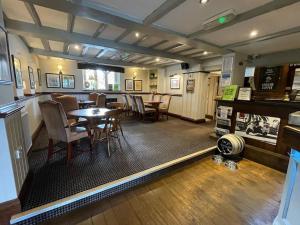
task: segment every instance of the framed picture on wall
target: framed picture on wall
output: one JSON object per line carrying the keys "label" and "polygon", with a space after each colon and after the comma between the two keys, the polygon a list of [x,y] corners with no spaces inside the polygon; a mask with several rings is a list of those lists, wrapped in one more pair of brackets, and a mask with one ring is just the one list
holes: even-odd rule
{"label": "framed picture on wall", "polygon": [[20,59],[19,59],[13,55],[11,56],[12,58],[13,70],[15,81],[15,85],[17,89],[22,88],[23,88],[23,82],[21,68],[21,63]]}
{"label": "framed picture on wall", "polygon": [[41,75],[41,71],[38,67],[37,72],[38,78],[38,82],[39,86],[42,86],[42,80]]}
{"label": "framed picture on wall", "polygon": [[125,79],[125,90],[128,91],[133,91],[134,89],[134,81],[131,79]]}
{"label": "framed picture on wall", "polygon": [[46,74],[46,80],[47,88],[59,88],[61,87],[60,80],[60,76],[59,74],[47,73]]}
{"label": "framed picture on wall", "polygon": [[134,80],[134,90],[137,91],[142,91],[142,80]]}
{"label": "framed picture on wall", "polygon": [[28,72],[29,76],[30,86],[31,89],[35,89],[35,84],[34,75],[32,67],[28,66]]}
{"label": "framed picture on wall", "polygon": [[10,55],[8,45],[7,33],[5,31],[1,26],[0,29],[0,70],[0,84],[3,83],[11,83],[12,81],[11,71],[10,64]]}
{"label": "framed picture on wall", "polygon": [[170,89],[180,89],[180,78],[170,78]]}
{"label": "framed picture on wall", "polygon": [[75,89],[75,76],[73,75],[62,75],[62,88],[69,89]]}

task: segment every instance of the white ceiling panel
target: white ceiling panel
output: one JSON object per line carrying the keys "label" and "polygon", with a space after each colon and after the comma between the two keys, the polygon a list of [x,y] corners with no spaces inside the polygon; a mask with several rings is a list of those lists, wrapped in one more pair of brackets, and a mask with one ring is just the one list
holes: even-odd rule
{"label": "white ceiling panel", "polygon": [[174,48],[168,51],[168,52],[175,53],[179,51],[186,50],[184,49],[189,49],[192,47],[185,45],[181,45],[183,46],[180,46],[176,48]]}
{"label": "white ceiling panel", "polygon": [[145,47],[149,47],[153,45],[162,41],[164,39],[162,39],[158,37],[151,36],[149,37],[143,41],[139,43],[139,46]]}
{"label": "white ceiling panel", "polygon": [[87,52],[86,55],[86,56],[90,57],[94,57],[99,53],[100,49],[99,48],[95,48],[89,47]]}
{"label": "white ceiling panel", "polygon": [[114,40],[125,31],[125,29],[112,25],[107,25],[107,26],[100,35],[99,37],[102,38],[112,40]]}
{"label": "white ceiling panel", "polygon": [[278,38],[266,41],[259,42],[248,45],[235,48],[234,49],[235,51],[251,55],[258,54],[263,54],[292,49],[300,48],[300,41],[299,43],[300,37],[300,33],[296,33],[298,34],[295,34]]}
{"label": "white ceiling panel", "polygon": [[252,30],[257,30],[258,32],[257,38],[258,37],[281,31],[287,29],[299,26],[300,16],[300,3],[292,5],[254,18],[247,21],[242,22],[227,28],[205,35],[201,37],[201,39],[221,46],[251,39],[249,35]]}
{"label": "white ceiling panel", "polygon": [[170,42],[167,42],[156,47],[155,48],[155,49],[162,50],[175,45],[175,44],[179,44],[178,43],[173,41],[168,41]]}
{"label": "white ceiling panel", "polygon": [[59,29],[66,30],[67,30],[67,21],[68,15],[69,14],[58,11],[43,7],[35,5],[35,8],[37,12],[43,26],[45,26]]}
{"label": "white ceiling panel", "polygon": [[167,29],[175,31],[181,33],[185,34],[189,34],[202,29],[202,23],[206,20],[213,16],[222,12],[229,9],[234,9],[237,14],[239,14],[257,7],[271,1],[272,0],[253,0],[249,1],[243,0],[211,0],[204,6],[199,3],[199,0],[188,0],[181,5],[170,12],[165,16],[156,22],[155,25],[161,26]]}
{"label": "white ceiling panel", "polygon": [[30,23],[34,23],[34,22],[25,5],[22,1],[16,0],[2,0],[2,6],[3,10],[7,16],[8,18],[16,20]]}
{"label": "white ceiling panel", "polygon": [[43,45],[40,39],[38,38],[27,37],[23,37],[27,43],[30,47],[35,48],[44,49]]}
{"label": "white ceiling panel", "polygon": [[[129,44],[133,44],[135,42],[139,40],[140,39],[135,36],[135,32],[131,32],[130,34],[123,38],[120,42]],[[141,33],[140,32],[139,37],[141,37],[144,35]]]}
{"label": "white ceiling panel", "polygon": [[192,50],[186,51],[178,54],[183,55],[187,55],[195,53],[198,53],[202,51],[203,50],[198,49],[194,49]]}
{"label": "white ceiling panel", "polygon": [[95,33],[100,24],[100,23],[87,19],[80,17],[76,17],[75,20],[74,27],[73,31],[77,33],[79,33],[91,36]]}
{"label": "white ceiling panel", "polygon": [[106,9],[109,11],[113,12],[122,16],[124,16],[139,20],[143,20],[144,18],[150,14],[164,2],[166,0],[112,0],[85,0],[99,7]]}
{"label": "white ceiling panel", "polygon": [[136,60],[133,61],[136,63],[145,62],[149,60],[154,59],[155,58],[151,56],[149,56]]}
{"label": "white ceiling panel", "polygon": [[63,42],[51,41],[50,39],[49,43],[51,50],[62,52],[63,50],[64,44]]}

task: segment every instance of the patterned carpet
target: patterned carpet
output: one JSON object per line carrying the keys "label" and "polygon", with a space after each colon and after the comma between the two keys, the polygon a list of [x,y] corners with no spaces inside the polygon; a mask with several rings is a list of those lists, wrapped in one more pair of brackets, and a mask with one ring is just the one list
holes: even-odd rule
{"label": "patterned carpet", "polygon": [[[33,178],[30,191],[22,202],[22,209],[23,211],[57,200],[103,184],[144,170],[175,159],[215,145],[215,141],[209,138],[209,134],[213,128],[214,123],[195,124],[170,117],[169,121],[163,121],[152,123],[130,120],[123,122],[123,128],[125,137],[122,141],[123,150],[119,149],[117,143],[112,143],[113,152],[111,158],[106,157],[106,143],[99,143],[92,153],[79,151],[75,146],[75,157],[70,165],[66,165],[66,151],[62,151],[54,155],[52,159],[47,163],[46,161],[47,153],[47,133],[45,128],[42,129],[33,147],[33,152],[29,158],[30,170],[33,174]],[[81,149],[88,149],[88,140],[84,140],[80,143]],[[64,143],[56,143],[56,149],[65,148]]]}

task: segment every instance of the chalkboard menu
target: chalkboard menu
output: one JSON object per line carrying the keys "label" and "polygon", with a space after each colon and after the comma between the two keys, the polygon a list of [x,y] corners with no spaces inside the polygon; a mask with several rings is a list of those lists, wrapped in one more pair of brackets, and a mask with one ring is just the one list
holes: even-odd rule
{"label": "chalkboard menu", "polygon": [[271,91],[276,90],[277,85],[279,81],[281,72],[281,66],[276,66],[278,67],[263,67],[261,70],[260,79],[260,83],[259,90],[268,92]]}

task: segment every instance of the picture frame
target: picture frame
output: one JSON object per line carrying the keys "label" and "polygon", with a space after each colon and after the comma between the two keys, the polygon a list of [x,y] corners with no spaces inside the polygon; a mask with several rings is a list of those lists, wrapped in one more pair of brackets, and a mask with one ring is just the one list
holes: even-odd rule
{"label": "picture frame", "polygon": [[170,89],[180,89],[180,78],[170,78]]}
{"label": "picture frame", "polygon": [[134,91],[142,91],[142,80],[134,80]]}
{"label": "picture frame", "polygon": [[125,90],[128,91],[134,91],[134,83],[133,79],[125,79]]}
{"label": "picture frame", "polygon": [[190,93],[194,92],[195,86],[195,79],[188,79],[187,81],[186,88],[186,92],[190,92]]}
{"label": "picture frame", "polygon": [[46,82],[47,88],[61,88],[60,75],[58,74],[50,73],[46,73]]}
{"label": "picture frame", "polygon": [[38,67],[37,72],[38,78],[38,82],[39,86],[42,86],[42,79],[41,75],[41,71]]}
{"label": "picture frame", "polygon": [[7,33],[4,28],[0,26],[0,55],[1,59],[0,68],[1,71],[0,76],[0,84],[11,84],[12,82],[12,76],[10,64],[11,61],[8,43],[8,40]]}
{"label": "picture frame", "polygon": [[29,77],[30,87],[31,89],[35,89],[35,84],[34,75],[32,67],[28,66],[28,71]]}
{"label": "picture frame", "polygon": [[75,89],[75,76],[73,75],[69,75],[63,74],[62,77],[62,88],[67,89]]}
{"label": "picture frame", "polygon": [[13,55],[11,55],[12,61],[13,70],[15,81],[15,85],[17,89],[19,89],[23,88],[23,81],[21,67],[21,63],[20,59],[16,57]]}

